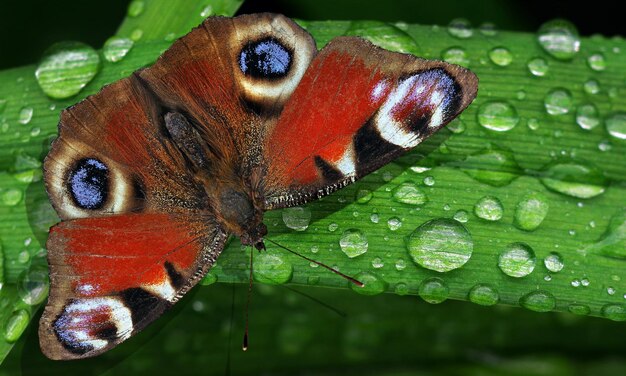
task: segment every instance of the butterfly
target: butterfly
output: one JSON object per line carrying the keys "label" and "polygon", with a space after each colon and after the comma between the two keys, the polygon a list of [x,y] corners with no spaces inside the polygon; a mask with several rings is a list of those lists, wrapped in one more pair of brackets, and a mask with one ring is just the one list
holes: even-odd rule
{"label": "butterfly", "polygon": [[264,211],[299,205],[325,196],[376,170],[412,148],[451,121],[475,99],[479,81],[472,72],[459,66],[388,51],[358,37],[337,37],[319,51],[311,35],[287,17],[274,14],[252,14],[233,18],[211,17],[173,44],[153,65],[111,84],[61,113],[58,136],[44,162],[45,185],[51,201],[62,221],[51,228],[47,244],[51,286],[49,299],[40,321],[39,335],[42,352],[53,360],[91,357],[107,351],[146,327],[175,303],[205,275],[218,258],[231,234],[240,238],[242,244],[263,249],[267,228],[263,223]]}

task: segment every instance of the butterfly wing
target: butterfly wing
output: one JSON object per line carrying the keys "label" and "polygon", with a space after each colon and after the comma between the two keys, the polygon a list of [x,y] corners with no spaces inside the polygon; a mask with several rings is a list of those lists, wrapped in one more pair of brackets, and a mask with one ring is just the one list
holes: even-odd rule
{"label": "butterfly wing", "polygon": [[131,76],[106,87],[99,93],[64,111],[59,126],[59,135],[44,163],[46,187],[54,207],[64,221],[52,228],[47,244],[51,283],[50,296],[39,326],[41,348],[48,357],[55,359],[69,359],[93,356],[110,349],[146,326],[174,303],[203,276],[223,249],[227,234],[216,221],[205,193],[187,167],[188,162],[167,133],[165,121],[152,95],[144,89],[136,77]]}
{"label": "butterfly wing", "polygon": [[409,55],[383,50],[362,39],[353,37],[339,37],[331,41],[314,59],[293,94],[286,103],[277,123],[271,130],[265,142],[263,158],[266,167],[265,188],[266,205],[268,209],[297,205],[318,198],[344,186],[377,169],[415,146],[448,123],[469,105],[477,93],[477,77],[465,68],[439,61],[425,60]]}

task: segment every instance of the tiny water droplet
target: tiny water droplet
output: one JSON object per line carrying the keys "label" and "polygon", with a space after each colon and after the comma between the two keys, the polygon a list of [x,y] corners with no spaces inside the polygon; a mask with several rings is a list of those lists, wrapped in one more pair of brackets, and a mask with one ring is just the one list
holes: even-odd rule
{"label": "tiny water droplet", "polygon": [[502,132],[508,131],[514,128],[518,123],[520,118],[514,106],[505,101],[497,100],[487,101],[480,106],[477,112],[477,117],[479,124],[485,128],[493,131]]}
{"label": "tiny water droplet", "polygon": [[598,111],[595,105],[591,103],[589,103],[578,106],[576,113],[576,122],[582,129],[589,130],[593,129],[599,125],[601,121],[599,115]]}
{"label": "tiny water droplet", "polygon": [[611,296],[615,295],[616,291],[614,287],[610,287],[609,285],[606,290],[608,295],[612,295]]}
{"label": "tiny water droplet", "polygon": [[573,24],[564,20],[557,19],[544,23],[539,29],[537,34],[538,42],[547,53],[559,60],[570,60],[577,54],[580,48],[580,38],[577,30]]}
{"label": "tiny water droplet", "polygon": [[531,118],[527,120],[527,125],[530,130],[534,131],[538,129],[539,129],[539,121],[535,118]]}
{"label": "tiny water droplet", "polygon": [[512,243],[506,246],[504,250],[500,253],[498,261],[498,266],[503,273],[509,276],[517,278],[528,276],[534,270],[536,261],[535,254],[532,248],[524,243],[519,242],[515,243]]}
{"label": "tiny water droplet", "polygon": [[337,230],[339,226],[338,224],[333,222],[328,225],[328,230],[331,232],[333,232]]}
{"label": "tiny water droplet", "polygon": [[468,295],[468,299],[472,302],[479,305],[486,306],[492,306],[498,303],[499,299],[499,295],[496,289],[486,284],[478,284],[473,286]]}
{"label": "tiny water droplet", "polygon": [[532,75],[539,77],[543,77],[547,74],[549,70],[549,66],[547,61],[542,58],[538,57],[530,60],[527,64],[528,69]]}
{"label": "tiny water droplet", "polygon": [[484,22],[486,23],[481,24],[479,28],[480,32],[484,35],[490,37],[497,35],[497,30],[495,24],[488,22]]}
{"label": "tiny water droplet", "polygon": [[339,241],[340,248],[344,254],[350,258],[354,258],[363,254],[367,252],[368,248],[368,241],[364,233],[357,229],[349,229],[344,231]]}
{"label": "tiny water droplet", "polygon": [[501,219],[503,215],[503,207],[499,199],[493,196],[484,196],[476,202],[474,208],[474,212],[476,216],[482,219],[489,221],[497,221]]}
{"label": "tiny water droplet", "polygon": [[383,261],[380,257],[377,257],[372,260],[372,267],[378,269],[383,267],[384,266],[384,262]]}
{"label": "tiny water droplet", "polygon": [[427,197],[425,192],[418,186],[411,182],[404,182],[394,188],[392,192],[392,196],[394,201],[406,204],[419,206],[425,204],[427,201]]}
{"label": "tiny water droplet", "polygon": [[588,57],[587,62],[590,68],[595,71],[604,71],[606,68],[606,61],[604,55],[600,53],[595,53],[597,54],[593,54]]}
{"label": "tiny water droplet", "polygon": [[308,227],[310,223],[311,217],[311,210],[307,207],[292,207],[283,209],[282,214],[282,218],[285,225],[289,228],[298,231],[305,231]]}
{"label": "tiny water droplet", "polygon": [[[255,262],[253,272],[254,280],[267,284],[282,284],[290,281],[293,274],[293,266],[283,255],[269,249],[259,253],[255,257]],[[256,252],[255,250],[251,250],[251,252]]]}
{"label": "tiny water droplet", "polygon": [[449,294],[449,288],[445,281],[440,278],[433,277],[425,280],[420,284],[418,292],[419,296],[425,301],[431,304],[437,304],[441,303],[447,299]]}
{"label": "tiny water droplet", "polygon": [[127,15],[131,17],[136,17],[140,15],[143,11],[145,7],[145,4],[143,0],[133,0],[129,5],[127,11]]}
{"label": "tiny water droplet", "polygon": [[473,241],[470,234],[464,226],[456,221],[444,218],[439,218],[428,221],[417,228],[410,235],[407,242],[407,247],[410,255],[415,263],[427,269],[434,270],[440,272],[445,272],[459,268],[465,264],[470,258],[473,251]]}
{"label": "tiny water droplet", "polygon": [[580,285],[581,284],[579,279],[573,279],[570,283],[572,287],[579,287]]}
{"label": "tiny water droplet", "polygon": [[406,284],[401,282],[401,283],[396,284],[396,285],[394,288],[394,293],[401,296],[407,295],[409,293],[409,289],[407,285]]}
{"label": "tiny water droplet", "polygon": [[626,321],[626,305],[617,303],[605,304],[601,309],[601,314],[606,318],[615,321]]}
{"label": "tiny water droplet", "polygon": [[50,97],[56,99],[61,99],[68,98],[78,93],[92,80],[99,70],[100,66],[100,61],[99,54],[91,47],[83,43],[82,42],[60,42],[53,45],[45,52],[43,57],[37,68],[35,73],[38,84],[44,93]]}
{"label": "tiny water droplet", "polygon": [[17,341],[21,336],[24,331],[28,325],[30,318],[29,314],[25,309],[20,309],[12,314],[5,323],[4,328],[4,338],[7,342],[12,343]]}
{"label": "tiny water droplet", "polygon": [[464,121],[459,117],[450,122],[447,126],[446,128],[455,134],[459,134],[463,133],[466,129],[466,125]]}
{"label": "tiny water droplet", "polygon": [[453,219],[461,223],[465,223],[468,221],[469,217],[467,211],[461,209],[461,210],[456,211],[454,215],[453,214]]}
{"label": "tiny water droplet", "polygon": [[597,80],[588,80],[583,84],[583,88],[586,93],[591,95],[598,94],[600,91],[600,86]]}
{"label": "tiny water droplet", "polygon": [[366,189],[360,189],[356,192],[356,196],[355,198],[357,203],[364,204],[368,203],[368,202],[372,199],[373,195],[371,191]]}
{"label": "tiny water droplet", "polygon": [[571,94],[567,89],[561,88],[553,89],[547,93],[544,99],[544,106],[547,113],[551,115],[563,115],[569,113],[573,108],[573,98]]}
{"label": "tiny water droplet", "polygon": [[359,272],[354,278],[365,285],[361,287],[351,283],[350,286],[351,289],[356,292],[363,295],[377,295],[384,292],[387,288],[387,283],[383,280],[374,274],[369,272]]}
{"label": "tiny water droplet", "polygon": [[460,65],[466,67],[468,67],[470,63],[469,59],[464,49],[460,47],[452,47],[447,49],[442,52],[441,58],[448,63]]}
{"label": "tiny water droplet", "polygon": [[143,33],[144,33],[142,29],[137,28],[133,30],[130,35],[130,39],[136,42],[137,41],[138,41],[143,37]]}
{"label": "tiny water droplet", "polygon": [[391,217],[387,222],[388,227],[391,231],[395,231],[399,229],[402,225],[402,221],[397,217]]}
{"label": "tiny water droplet", "polygon": [[31,121],[34,111],[32,107],[24,107],[20,110],[18,118],[18,122],[22,124],[27,124]]}
{"label": "tiny water droplet", "polygon": [[401,258],[397,260],[396,261],[395,265],[396,269],[396,270],[401,271],[405,269],[406,267],[406,263],[404,259]]}
{"label": "tiny water droplet", "polygon": [[531,192],[522,197],[522,199],[517,204],[514,216],[514,225],[518,228],[527,231],[533,231],[539,227],[547,215],[549,210],[549,203],[545,195],[539,192]]}
{"label": "tiny water droplet", "polygon": [[573,303],[569,305],[568,306],[568,311],[573,314],[583,316],[589,315],[591,311],[589,307],[587,305],[581,304]]}
{"label": "tiny water droplet", "polygon": [[0,190],[0,203],[5,206],[14,206],[21,202],[23,195],[21,190],[14,188],[4,190]]}
{"label": "tiny water droplet", "polygon": [[42,303],[47,298],[49,289],[48,273],[45,268],[33,267],[22,272],[18,278],[17,286],[18,288],[18,293],[24,303],[31,305],[36,305]]}
{"label": "tiny water droplet", "polygon": [[379,223],[380,218],[378,213],[373,213],[370,215],[370,219],[372,223]]}
{"label": "tiny water droplet", "polygon": [[544,262],[545,268],[554,273],[560,272],[563,268],[564,264],[562,256],[559,253],[553,252],[547,256],[545,257]]}
{"label": "tiny water droplet", "polygon": [[491,61],[495,64],[499,66],[506,66],[510,65],[513,60],[513,56],[511,52],[507,48],[503,47],[495,47],[489,51],[489,57]]}
{"label": "tiny water droplet", "polygon": [[606,179],[600,170],[594,167],[575,162],[553,164],[549,166],[543,172],[543,176],[540,180],[544,186],[553,191],[569,196],[579,198],[590,198],[595,197],[605,192],[607,183]]}
{"label": "tiny water droplet", "polygon": [[133,40],[126,38],[121,37],[113,36],[106,41],[103,47],[103,55],[106,60],[110,62],[117,62],[122,60],[126,56],[133,46],[134,44]]}
{"label": "tiny water droplet", "polygon": [[529,293],[520,298],[519,303],[521,306],[532,311],[539,312],[548,312],[553,310],[556,306],[556,300],[554,296],[548,291],[538,290]]}
{"label": "tiny water droplet", "polygon": [[435,184],[435,180],[433,176],[426,176],[423,180],[424,184],[427,186],[434,186]]}
{"label": "tiny water droplet", "polygon": [[470,22],[466,19],[462,18],[456,18],[451,21],[448,26],[448,32],[453,36],[460,39],[466,39],[472,37],[473,33]]}
{"label": "tiny water droplet", "polygon": [[606,129],[611,136],[618,139],[622,140],[626,140],[626,112],[619,112],[611,115],[605,119]]}

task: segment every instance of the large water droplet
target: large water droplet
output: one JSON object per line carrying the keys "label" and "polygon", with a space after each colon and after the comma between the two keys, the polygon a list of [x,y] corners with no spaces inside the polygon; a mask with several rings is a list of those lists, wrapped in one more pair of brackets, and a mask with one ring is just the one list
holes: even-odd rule
{"label": "large water droplet", "polygon": [[340,247],[344,254],[350,258],[354,258],[363,254],[367,252],[368,248],[368,241],[364,233],[357,229],[347,229],[342,235],[339,242]]}
{"label": "large water droplet", "polygon": [[606,61],[604,55],[600,53],[597,53],[590,55],[587,60],[587,62],[590,68],[595,71],[602,71],[606,69]]}
{"label": "large water droplet", "polygon": [[457,38],[464,39],[470,38],[473,34],[473,30],[470,23],[467,19],[460,18],[456,18],[451,21],[448,26],[448,32],[453,36]]}
{"label": "large water droplet", "polygon": [[510,65],[513,60],[513,56],[511,52],[507,48],[503,47],[495,47],[489,51],[489,57],[491,61],[495,64],[499,66],[506,66]]}
{"label": "large water droplet", "polygon": [[507,245],[503,251],[499,255],[498,265],[502,272],[511,277],[520,278],[529,275],[534,270],[536,261],[535,254],[531,247],[524,243],[517,242]]}
{"label": "large water droplet", "polygon": [[573,314],[583,316],[589,315],[591,311],[589,307],[587,305],[581,304],[573,303],[569,305],[568,306],[568,311]]}
{"label": "large water droplet", "polygon": [[475,154],[468,156],[465,160],[462,166],[462,170],[471,177],[483,183],[498,187],[507,185],[521,174],[521,169],[513,157],[513,153],[507,150],[492,148],[482,150]]}
{"label": "large water droplet", "polygon": [[601,309],[602,316],[608,319],[615,321],[626,321],[626,305],[617,303],[605,304]]}
{"label": "large water droplet", "polygon": [[538,228],[545,218],[549,210],[549,203],[545,195],[539,192],[531,192],[522,197],[522,199],[517,204],[514,216],[514,225],[518,228],[527,231],[532,231]]}
{"label": "large water droplet", "polygon": [[448,63],[460,65],[465,67],[469,67],[470,62],[466,52],[463,48],[459,47],[452,47],[447,49],[442,52],[441,58]]}
{"label": "large water droplet", "polygon": [[423,224],[410,234],[407,243],[408,251],[414,262],[423,267],[432,270],[440,272],[445,272],[456,269],[464,265],[471,257],[473,250],[473,241],[470,234],[464,226],[458,222],[450,219],[441,218],[439,219],[434,219]]}
{"label": "large water droplet", "polygon": [[43,92],[51,98],[60,99],[71,97],[76,94],[91,81],[98,71],[100,66],[100,59],[98,53],[91,47],[85,44],[78,42],[61,42],[53,45],[46,51],[35,73],[37,81]]}
{"label": "large water droplet", "polygon": [[613,114],[605,119],[606,128],[609,134],[617,139],[626,140],[626,112],[619,112],[614,114]]}
{"label": "large water droplet", "polygon": [[503,214],[503,207],[499,199],[493,196],[484,196],[476,202],[474,208],[474,212],[476,216],[482,219],[490,221],[497,221],[501,219]]}
{"label": "large water droplet", "polygon": [[103,55],[106,60],[110,62],[117,62],[123,59],[128,53],[134,45],[134,41],[128,38],[113,36],[106,41],[103,47]]}
{"label": "large water droplet", "polygon": [[48,273],[45,268],[33,267],[28,270],[23,271],[18,278],[18,292],[21,298],[26,304],[35,305],[42,303],[47,297],[49,289]]}
{"label": "large water droplet", "polygon": [[350,284],[350,288],[354,291],[360,294],[365,295],[375,295],[379,294],[383,292],[387,289],[387,283],[383,280],[374,274],[369,272],[359,272],[354,278],[364,284],[364,286],[360,287],[354,284]]}
{"label": "large water droplet", "polygon": [[499,300],[499,295],[496,289],[488,285],[484,284],[476,284],[470,291],[468,295],[469,300],[474,303],[480,305],[487,306],[491,306],[497,304]]}
{"label": "large water droplet", "polygon": [[26,310],[20,309],[12,314],[8,319],[5,324],[4,329],[4,339],[8,342],[12,343],[18,340],[28,325],[30,316]]}
{"label": "large water droplet", "polygon": [[133,0],[129,5],[127,11],[127,15],[131,17],[136,17],[140,15],[143,11],[145,7],[145,4],[143,0]]}
{"label": "large water droplet", "polygon": [[282,213],[282,217],[283,221],[287,227],[293,229],[297,231],[303,231],[307,229],[310,223],[311,217],[312,215],[310,209],[307,207],[292,207],[283,209]]}
{"label": "large water droplet", "polygon": [[20,111],[19,115],[18,116],[18,122],[22,124],[27,124],[31,121],[34,111],[32,107],[23,107]]}
{"label": "large water droplet", "polygon": [[429,303],[433,304],[437,304],[441,303],[447,299],[449,294],[449,288],[447,284],[442,279],[435,277],[424,280],[420,285],[418,292],[419,296],[424,300]]}
{"label": "large water droplet", "polygon": [[[272,250],[267,250],[256,255],[253,271],[254,280],[267,284],[282,284],[290,281],[293,273],[293,265],[281,254],[276,253]],[[256,252],[255,250],[251,250],[251,252]]]}
{"label": "large water droplet", "polygon": [[14,206],[21,202],[23,195],[22,191],[15,188],[11,188],[6,190],[0,190],[0,204],[7,206]]}
{"label": "large water droplet", "polygon": [[495,100],[483,103],[479,108],[477,114],[477,118],[480,125],[493,131],[502,132],[508,131],[514,128],[519,123],[519,116],[515,107],[506,101]]}
{"label": "large water droplet", "polygon": [[529,70],[534,76],[541,77],[545,76],[548,72],[549,70],[549,66],[546,60],[542,58],[537,57],[532,59],[528,62],[527,66]]}
{"label": "large water droplet", "polygon": [[391,217],[387,222],[388,227],[391,231],[395,231],[399,229],[402,225],[402,221],[397,217]]}
{"label": "large water droplet", "polygon": [[563,268],[564,264],[562,256],[559,253],[553,252],[547,256],[545,257],[544,262],[545,268],[554,273],[560,272]]}
{"label": "large water droplet", "polygon": [[519,303],[521,306],[532,311],[539,312],[548,312],[553,310],[556,306],[556,300],[554,296],[549,292],[541,290],[537,290],[529,293],[520,298]]}
{"label": "large water droplet", "polygon": [[396,187],[392,192],[392,196],[395,201],[406,204],[418,206],[425,204],[427,201],[427,197],[425,192],[418,186],[411,182],[404,182]]}
{"label": "large water droplet", "polygon": [[594,167],[573,162],[567,163],[558,163],[550,165],[543,173],[541,181],[548,189],[573,197],[582,198],[590,198],[595,197],[605,192],[607,182],[601,171]]}
{"label": "large water droplet", "polygon": [[589,130],[593,129],[599,125],[601,121],[599,115],[598,111],[595,105],[591,103],[589,103],[578,106],[576,113],[576,122],[582,129]]}
{"label": "large water droplet", "polygon": [[547,93],[544,99],[544,106],[548,114],[553,115],[561,115],[569,113],[573,108],[573,98],[571,94],[567,89],[561,88],[553,89]]}
{"label": "large water droplet", "polygon": [[573,58],[578,52],[580,48],[580,38],[577,30],[574,25],[567,21],[558,19],[544,23],[539,29],[537,36],[539,43],[547,53],[556,58],[562,60],[568,60]]}

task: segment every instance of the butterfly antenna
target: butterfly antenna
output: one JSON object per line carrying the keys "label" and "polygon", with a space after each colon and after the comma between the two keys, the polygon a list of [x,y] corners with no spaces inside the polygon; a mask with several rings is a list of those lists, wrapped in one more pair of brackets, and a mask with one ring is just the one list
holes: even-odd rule
{"label": "butterfly antenna", "polygon": [[249,279],[249,283],[247,297],[247,301],[245,311],[245,330],[243,339],[242,350],[247,352],[248,346],[249,329],[248,331],[249,324],[249,308],[251,300],[253,281],[253,258],[254,250],[251,246],[250,251],[250,258]]}
{"label": "butterfly antenna", "polygon": [[319,266],[323,267],[332,272],[342,277],[360,287],[364,287],[364,284],[356,279],[338,271],[331,267],[318,261],[312,259],[303,255],[284,246],[270,239],[265,238],[265,240],[289,252],[302,258]]}

